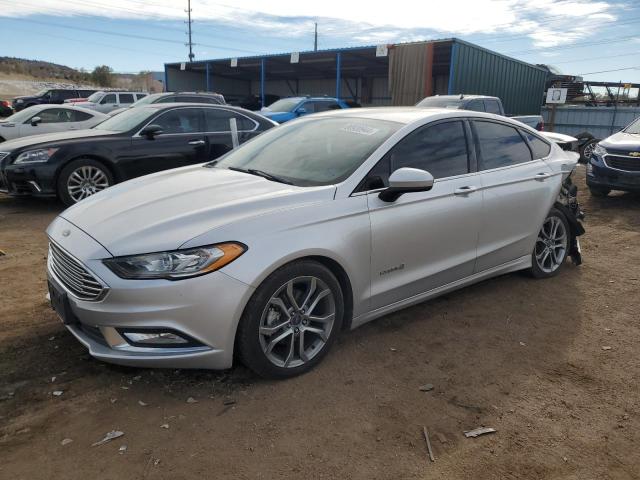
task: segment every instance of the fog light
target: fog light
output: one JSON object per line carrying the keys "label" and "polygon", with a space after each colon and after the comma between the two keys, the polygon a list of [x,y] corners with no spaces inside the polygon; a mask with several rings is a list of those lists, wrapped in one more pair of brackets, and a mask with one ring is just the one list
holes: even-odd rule
{"label": "fog light", "polygon": [[170,330],[150,329],[144,330],[118,329],[120,334],[130,345],[140,347],[174,348],[187,347],[200,347],[204,345],[185,334]]}

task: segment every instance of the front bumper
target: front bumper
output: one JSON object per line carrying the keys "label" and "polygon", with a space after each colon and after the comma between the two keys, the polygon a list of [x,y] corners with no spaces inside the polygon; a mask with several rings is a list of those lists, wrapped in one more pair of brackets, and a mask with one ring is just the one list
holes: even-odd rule
{"label": "front bumper", "polygon": [[[222,369],[232,366],[235,333],[244,307],[253,292],[253,288],[219,271],[199,277],[179,281],[157,280],[127,280],[119,278],[103,265],[102,259],[112,257],[107,250],[86,234],[59,216],[51,225],[47,232],[52,241],[72,255],[107,286],[108,292],[98,301],[86,301],[76,297],[48,265],[48,280],[66,292],[72,317],[66,327],[87,348],[93,357],[107,362],[130,366],[149,367]],[[182,347],[144,347],[132,345],[120,332],[127,330],[168,330],[181,333],[197,341],[197,345]],[[65,236],[62,231],[70,232]]]}
{"label": "front bumper", "polygon": [[[0,167],[0,191],[7,194],[17,196],[38,196],[51,197],[56,195],[56,166],[51,164],[15,165],[8,164],[4,166]],[[8,163],[7,158],[3,162]]]}
{"label": "front bumper", "polygon": [[586,182],[589,187],[624,191],[631,192],[640,192],[640,171],[625,171],[609,167],[601,157],[593,156],[587,168]]}

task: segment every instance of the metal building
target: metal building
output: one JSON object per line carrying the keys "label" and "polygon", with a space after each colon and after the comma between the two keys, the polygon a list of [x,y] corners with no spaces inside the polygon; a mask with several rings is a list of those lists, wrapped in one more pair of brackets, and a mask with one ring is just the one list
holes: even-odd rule
{"label": "metal building", "polygon": [[229,103],[237,103],[254,94],[265,103],[265,96],[327,95],[353,101],[364,106],[387,105],[413,105],[426,96],[441,94],[481,94],[501,97],[508,115],[540,114],[547,70],[454,38],[431,41],[242,57],[165,64],[165,83],[167,91],[215,91],[223,94]]}

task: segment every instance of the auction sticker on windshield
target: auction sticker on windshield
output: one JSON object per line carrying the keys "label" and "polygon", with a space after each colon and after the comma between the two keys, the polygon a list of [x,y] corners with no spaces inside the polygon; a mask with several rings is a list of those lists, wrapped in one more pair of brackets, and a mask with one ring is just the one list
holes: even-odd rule
{"label": "auction sticker on windshield", "polygon": [[345,126],[340,130],[350,133],[353,133],[362,135],[366,135],[368,136],[373,135],[379,131],[379,129],[371,127],[367,125],[359,124],[349,124]]}

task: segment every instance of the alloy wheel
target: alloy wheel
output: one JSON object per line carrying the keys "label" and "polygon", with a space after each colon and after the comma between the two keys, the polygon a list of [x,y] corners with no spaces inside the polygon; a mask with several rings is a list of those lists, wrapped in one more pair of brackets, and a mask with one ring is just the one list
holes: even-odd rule
{"label": "alloy wheel", "polygon": [[558,216],[550,216],[545,221],[538,235],[535,247],[535,258],[538,266],[544,273],[551,273],[558,269],[564,261],[566,256],[568,245],[568,237],[566,228],[564,223]]}
{"label": "alloy wheel", "polygon": [[587,162],[591,159],[593,152],[594,149],[597,144],[597,142],[593,142],[586,144],[583,150],[583,156]]}
{"label": "alloy wheel", "polygon": [[276,290],[267,303],[260,319],[259,338],[263,353],[276,366],[287,368],[295,368],[307,363],[323,349],[331,335],[336,313],[334,294],[324,281],[314,276],[302,276],[290,280]]}
{"label": "alloy wheel", "polygon": [[67,182],[67,190],[70,197],[76,202],[78,202],[110,186],[108,178],[104,171],[95,166],[85,166],[77,167],[69,176]]}

